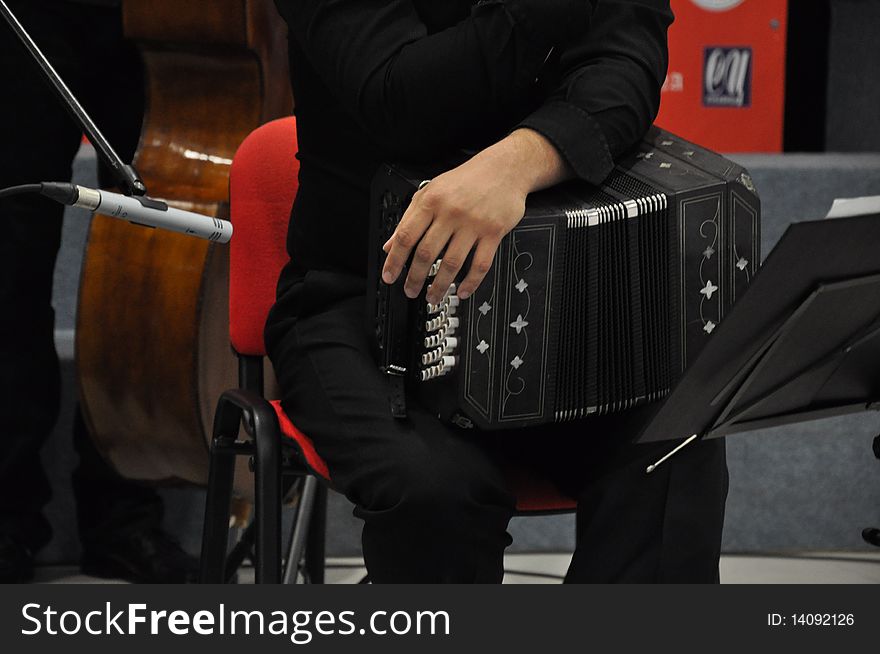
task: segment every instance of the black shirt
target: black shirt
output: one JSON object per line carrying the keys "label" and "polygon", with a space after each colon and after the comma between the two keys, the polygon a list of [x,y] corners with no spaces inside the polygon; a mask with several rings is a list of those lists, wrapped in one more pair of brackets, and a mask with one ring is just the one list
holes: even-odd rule
{"label": "black shirt", "polygon": [[296,106],[300,183],[287,242],[294,269],[338,269],[364,276],[366,265],[370,180],[383,160],[413,163],[443,160],[456,150],[485,148],[519,125],[531,128],[549,138],[578,177],[598,184],[611,171],[613,160],[637,142],[655,118],[667,65],[667,29],[673,17],[667,0],[425,0],[275,0],[289,27],[291,77]]}

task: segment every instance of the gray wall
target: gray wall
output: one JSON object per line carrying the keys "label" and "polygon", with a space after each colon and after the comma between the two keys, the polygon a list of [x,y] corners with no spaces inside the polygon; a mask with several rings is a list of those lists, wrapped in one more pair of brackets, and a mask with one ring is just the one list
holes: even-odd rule
{"label": "gray wall", "polygon": [[[726,551],[748,551],[802,549],[865,549],[859,533],[864,526],[880,523],[880,463],[871,456],[871,439],[880,429],[880,415],[870,414],[733,437],[728,442],[731,483],[724,543]],[[764,201],[764,251],[766,255],[791,221],[822,218],[836,196],[880,195],[880,155],[769,155],[736,157],[749,167]],[[65,405],[62,418],[44,454],[56,491],[49,511],[57,536],[41,557],[47,561],[73,561],[78,553],[69,480],[74,457],[70,443],[70,422],[74,392],[71,339],[78,275],[88,216],[71,212],[65,226],[64,241],[56,272],[55,300],[59,343],[65,363]],[[573,518],[569,516],[516,519],[511,527],[517,550],[559,550],[573,548]],[[197,550],[203,492],[197,489],[162,490],[168,499],[167,528],[179,535],[186,548]],[[350,505],[337,495],[331,505],[330,554],[351,554],[359,552],[359,524],[350,514]],[[88,152],[77,160],[76,174],[81,183],[93,182],[93,153]]]}

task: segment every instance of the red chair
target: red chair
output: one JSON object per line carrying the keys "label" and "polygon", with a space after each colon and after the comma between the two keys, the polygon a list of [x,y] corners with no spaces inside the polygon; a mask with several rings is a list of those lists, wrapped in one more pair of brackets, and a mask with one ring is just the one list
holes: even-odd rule
{"label": "red chair", "polygon": [[[275,283],[288,258],[285,245],[290,211],[298,186],[299,161],[294,156],[296,149],[295,119],[275,120],[254,131],[241,145],[233,162],[230,179],[230,209],[236,232],[230,246],[230,342],[239,359],[239,389],[226,391],[219,400],[214,420],[201,559],[201,581],[215,583],[229,580],[255,544],[255,571],[257,584],[281,581],[281,502],[283,477],[294,477],[300,486],[298,508],[284,578],[293,581],[305,552],[304,578],[319,584],[323,579],[326,485],[317,483],[315,472],[329,481],[329,473],[307,437],[294,428],[277,403],[264,400],[264,324],[275,297]],[[226,556],[235,461],[237,456],[251,456],[254,475],[255,518],[233,551]],[[250,439],[238,440],[241,425]],[[282,447],[282,441],[295,447]]]}
{"label": "red chair", "polygon": [[[300,500],[283,573],[284,581],[294,581],[300,570],[307,581],[322,583],[327,485],[332,486],[331,472],[307,436],[299,431],[277,403],[263,398],[264,322],[274,301],[276,279],[288,259],[285,247],[289,215],[298,184],[299,161],[294,157],[296,145],[296,125],[294,117],[273,121],[255,130],[241,145],[233,161],[230,180],[230,211],[235,231],[230,246],[230,341],[239,359],[239,388],[225,392],[219,400],[214,423],[201,559],[201,582],[225,582],[250,551],[252,536],[255,540],[256,583],[270,583],[282,581],[281,526],[282,477],[293,477],[299,485]],[[227,556],[227,547],[234,467],[236,456],[252,457],[255,489],[255,519],[233,552]],[[552,513],[572,510],[576,505],[547,482],[519,470],[509,470],[509,476],[518,496],[517,509],[523,513]],[[241,426],[250,439],[238,440]]]}

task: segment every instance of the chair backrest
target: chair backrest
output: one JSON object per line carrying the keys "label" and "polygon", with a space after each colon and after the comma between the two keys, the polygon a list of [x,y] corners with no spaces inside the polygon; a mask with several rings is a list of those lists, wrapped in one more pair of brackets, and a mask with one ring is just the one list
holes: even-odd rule
{"label": "chair backrest", "polygon": [[231,343],[237,354],[249,356],[261,356],[265,354],[263,330],[267,315],[275,299],[276,284],[280,271],[289,259],[286,249],[286,236],[291,208],[298,188],[299,161],[296,157],[297,147],[295,118],[289,117],[270,122],[258,128],[247,137],[236,152],[230,171],[230,215],[235,230],[230,245],[229,310]]}

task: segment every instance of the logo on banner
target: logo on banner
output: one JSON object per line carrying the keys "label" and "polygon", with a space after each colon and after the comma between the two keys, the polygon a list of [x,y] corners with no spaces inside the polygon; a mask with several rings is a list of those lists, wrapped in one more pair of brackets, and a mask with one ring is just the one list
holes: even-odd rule
{"label": "logo on banner", "polygon": [[726,11],[740,5],[745,0],[692,0],[692,3],[708,11]]}
{"label": "logo on banner", "polygon": [[707,107],[731,107],[738,108],[751,106],[752,64],[752,49],[747,47],[709,47],[704,49],[704,83],[703,104]]}

